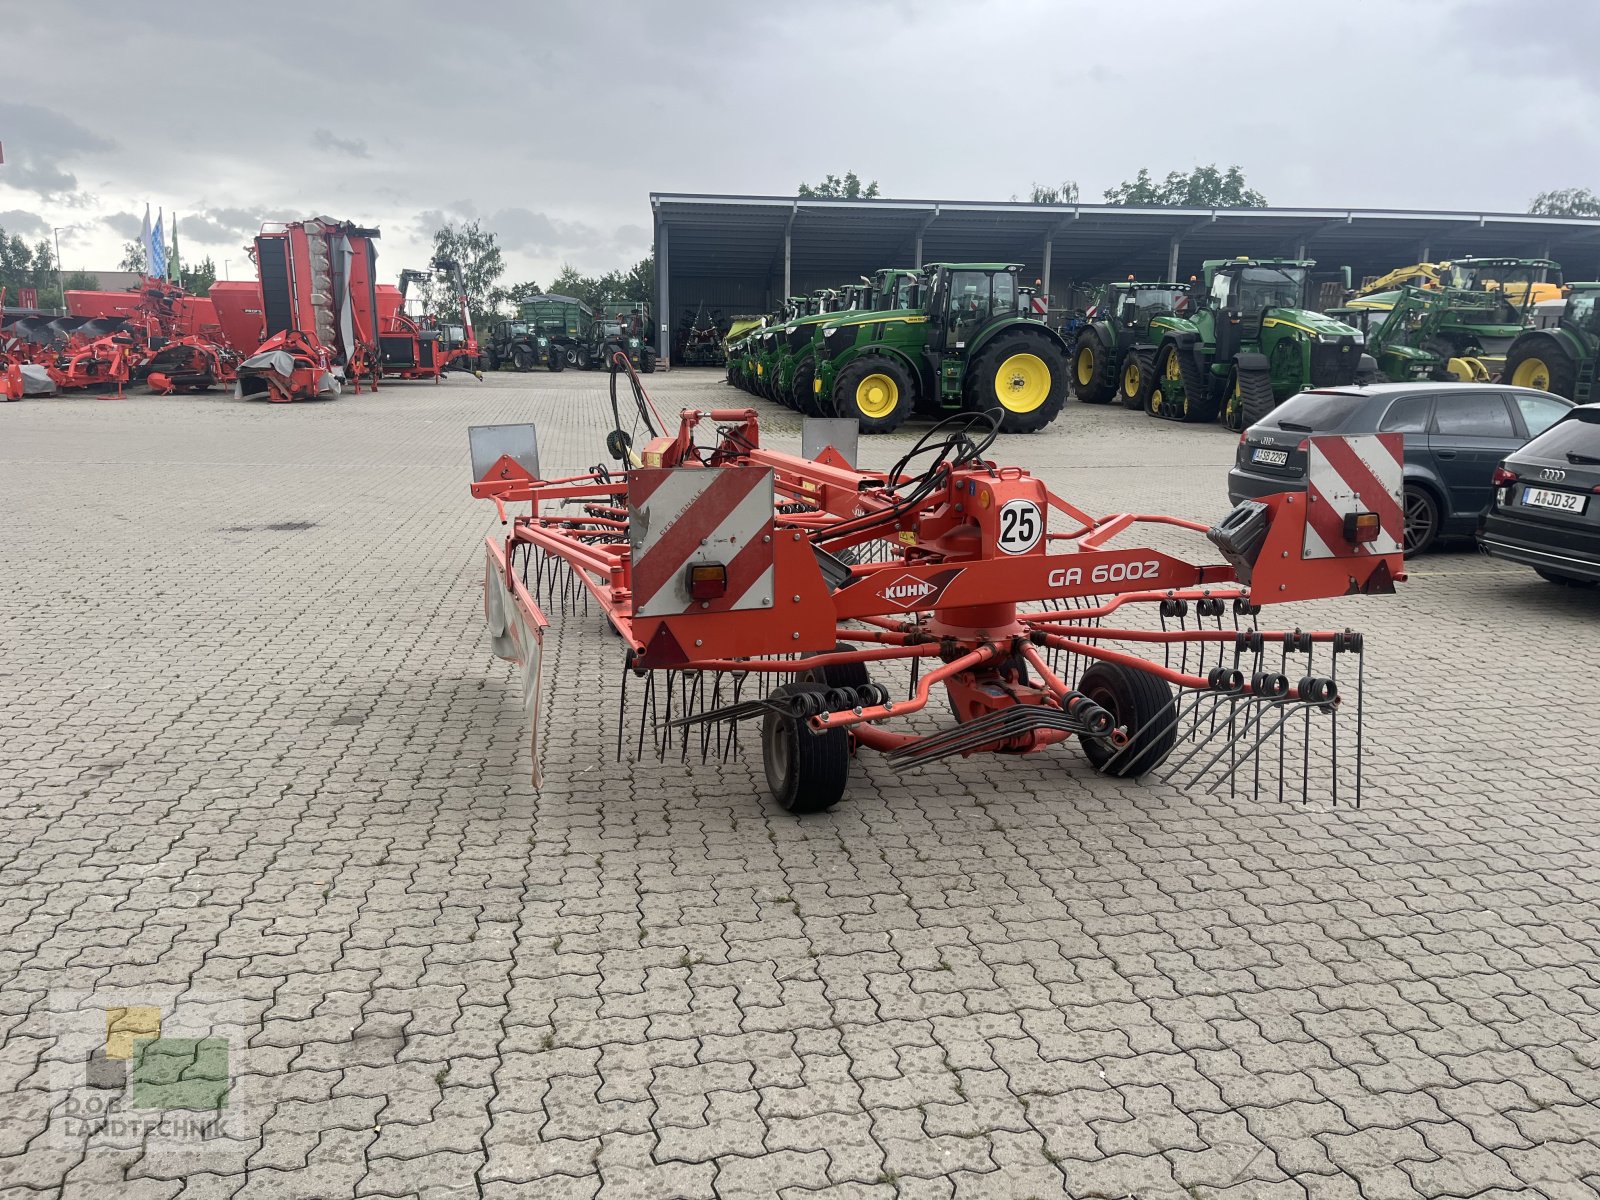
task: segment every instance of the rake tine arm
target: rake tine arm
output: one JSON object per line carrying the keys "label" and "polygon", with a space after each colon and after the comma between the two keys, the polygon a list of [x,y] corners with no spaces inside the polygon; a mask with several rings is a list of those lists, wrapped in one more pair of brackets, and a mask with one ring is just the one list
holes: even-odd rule
{"label": "rake tine arm", "polygon": [[1153,663],[1143,658],[1049,633],[1044,634],[1044,644],[1085,657],[1111,662],[1155,675],[1170,684],[1187,689],[1208,689],[1211,685],[1209,680],[1198,675],[1189,674]]}
{"label": "rake tine arm", "polygon": [[[1233,585],[1217,585],[1201,588],[1187,588],[1164,590],[1149,590],[1120,593],[1105,603],[1094,607],[1074,608],[1069,615],[1075,620],[1103,617],[1128,604],[1156,602],[1171,599],[1198,600],[1212,597],[1230,599],[1248,597],[1249,588]],[[1060,618],[1061,613],[1049,610],[1042,612],[1019,612],[1018,619],[1031,624],[1051,622]]]}

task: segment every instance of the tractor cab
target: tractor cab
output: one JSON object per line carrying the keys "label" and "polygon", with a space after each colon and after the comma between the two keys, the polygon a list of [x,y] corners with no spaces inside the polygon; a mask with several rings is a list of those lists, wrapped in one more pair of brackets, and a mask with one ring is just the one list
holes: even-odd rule
{"label": "tractor cab", "polygon": [[1095,316],[1115,324],[1119,333],[1140,340],[1147,335],[1153,318],[1167,313],[1186,314],[1191,304],[1189,284],[1167,282],[1138,282],[1130,276],[1127,281],[1109,284],[1104,302],[1105,310],[1103,314],[1097,309]]}
{"label": "tractor cab", "polygon": [[880,311],[913,311],[919,309],[922,274],[914,269],[882,268],[874,273],[871,283],[871,302],[867,307]]}
{"label": "tractor cab", "polygon": [[930,351],[948,353],[963,351],[992,322],[1034,316],[1031,310],[1021,304],[1017,264],[935,264],[927,268],[924,278],[924,308],[935,331],[928,344]]}
{"label": "tractor cab", "polygon": [[1486,258],[1460,258],[1443,265],[1438,282],[1445,287],[1476,292],[1498,292],[1515,316],[1509,320],[1519,320],[1537,301],[1554,298],[1560,293],[1561,267],[1553,261],[1546,259]]}

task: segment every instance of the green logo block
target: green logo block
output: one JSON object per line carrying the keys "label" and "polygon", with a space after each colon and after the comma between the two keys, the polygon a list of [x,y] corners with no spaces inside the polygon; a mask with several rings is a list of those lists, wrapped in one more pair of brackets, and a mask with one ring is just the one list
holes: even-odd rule
{"label": "green logo block", "polygon": [[229,1087],[229,1042],[223,1038],[159,1038],[135,1040],[131,1073],[132,1085],[132,1109],[216,1111],[227,1106]]}

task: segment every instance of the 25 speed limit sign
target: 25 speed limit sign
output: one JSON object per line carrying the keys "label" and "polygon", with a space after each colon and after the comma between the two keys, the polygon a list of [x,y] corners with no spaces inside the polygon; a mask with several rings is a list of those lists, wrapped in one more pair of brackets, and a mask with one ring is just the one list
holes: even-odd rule
{"label": "25 speed limit sign", "polygon": [[999,511],[999,531],[998,546],[1001,551],[1008,554],[1021,554],[1032,550],[1038,543],[1044,531],[1044,524],[1039,507],[1031,500],[1017,499],[1006,502]]}

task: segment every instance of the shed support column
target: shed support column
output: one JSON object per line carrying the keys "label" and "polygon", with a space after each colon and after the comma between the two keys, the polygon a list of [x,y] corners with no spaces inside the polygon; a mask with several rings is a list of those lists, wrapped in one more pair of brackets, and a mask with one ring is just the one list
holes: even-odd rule
{"label": "shed support column", "polygon": [[790,229],[786,228],[784,239],[784,284],[783,295],[784,299],[793,294],[792,285],[792,234]]}
{"label": "shed support column", "polygon": [[657,241],[656,264],[658,300],[657,317],[658,339],[657,356],[670,366],[670,357],[668,351],[670,344],[669,324],[670,320],[669,265],[669,226],[663,221],[659,226]]}
{"label": "shed support column", "polygon": [[919,228],[915,242],[914,267],[920,269],[923,263],[923,241],[922,232]]}
{"label": "shed support column", "polygon": [[1047,237],[1044,244],[1042,280],[1044,296],[1047,303],[1046,317],[1048,321],[1048,304],[1052,291],[1052,277],[1053,237]]}
{"label": "shed support column", "polygon": [[1181,239],[1177,237],[1172,237],[1169,243],[1169,253],[1166,279],[1170,281],[1178,280],[1178,262]]}
{"label": "shed support column", "polygon": [[1418,263],[1425,263],[1431,261],[1431,246],[1426,242],[1422,242],[1418,248]]}
{"label": "shed support column", "polygon": [[1294,257],[1299,260],[1305,260],[1307,255],[1305,242],[1301,241],[1297,245]]}

